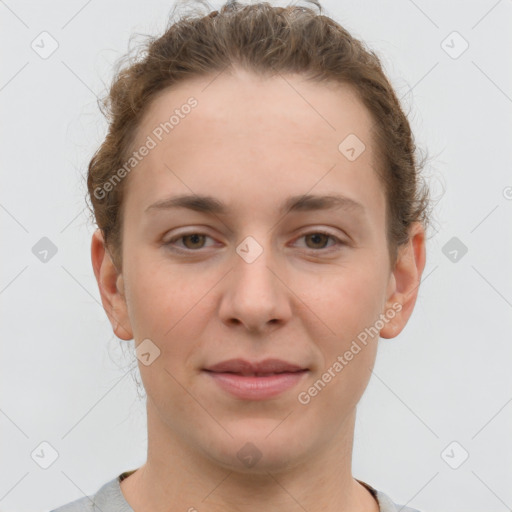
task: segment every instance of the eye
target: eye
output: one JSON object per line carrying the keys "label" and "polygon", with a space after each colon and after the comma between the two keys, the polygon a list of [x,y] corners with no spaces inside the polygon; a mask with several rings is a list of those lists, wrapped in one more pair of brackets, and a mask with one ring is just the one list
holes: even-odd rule
{"label": "eye", "polygon": [[[306,241],[307,248],[315,250],[322,250],[327,248],[326,245],[330,238],[334,243],[328,247],[346,245],[343,241],[331,234],[327,232],[323,231],[315,231],[308,233],[304,234],[298,239],[305,239]],[[310,242],[310,244],[307,243]]]}
{"label": "eye", "polygon": [[[179,251],[192,251],[206,247],[204,244],[206,239],[211,237],[202,233],[194,232],[192,233],[182,234],[173,238],[163,244],[171,249]],[[174,244],[178,241],[182,241],[184,245],[180,246]]]}
{"label": "eye", "polygon": [[[194,252],[209,246],[205,244],[207,239],[213,240],[210,236],[199,232],[193,232],[189,233],[181,234],[170,239],[162,245],[178,252]],[[328,232],[324,231],[314,231],[300,236],[297,240],[304,239],[306,242],[306,249],[310,249],[314,252],[318,252],[321,250],[328,250],[329,247],[333,247],[347,245],[342,240]],[[333,243],[327,245],[330,239]]]}

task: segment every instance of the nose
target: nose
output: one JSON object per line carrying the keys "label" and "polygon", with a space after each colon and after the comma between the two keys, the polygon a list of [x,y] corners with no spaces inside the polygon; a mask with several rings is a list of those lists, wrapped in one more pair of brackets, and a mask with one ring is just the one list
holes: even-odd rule
{"label": "nose", "polygon": [[286,280],[275,259],[270,249],[265,248],[255,260],[243,257],[243,251],[233,253],[233,268],[224,281],[224,288],[219,311],[220,318],[227,326],[242,325],[249,331],[265,333],[289,321],[292,315],[292,307],[290,301],[292,293],[286,285]]}

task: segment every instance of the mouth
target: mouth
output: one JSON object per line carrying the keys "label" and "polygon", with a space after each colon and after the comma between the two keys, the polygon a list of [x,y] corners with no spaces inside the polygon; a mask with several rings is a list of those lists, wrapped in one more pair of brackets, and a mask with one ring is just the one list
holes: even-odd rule
{"label": "mouth", "polygon": [[292,373],[307,370],[308,369],[299,365],[286,361],[278,359],[267,359],[260,362],[252,362],[242,359],[230,359],[205,368],[206,371],[221,373],[231,373],[252,376],[261,376],[285,373]]}
{"label": "mouth", "polygon": [[274,397],[295,386],[309,373],[309,369],[286,361],[275,359],[268,359],[261,362],[251,362],[240,359],[232,359],[214,365],[204,369],[205,374],[215,382],[223,391],[243,400],[262,400]]}

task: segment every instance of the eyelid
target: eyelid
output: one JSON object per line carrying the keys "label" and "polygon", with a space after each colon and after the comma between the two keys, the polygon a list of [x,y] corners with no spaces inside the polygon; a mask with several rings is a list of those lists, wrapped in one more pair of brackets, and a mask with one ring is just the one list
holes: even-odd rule
{"label": "eyelid", "polygon": [[[296,241],[309,235],[318,234],[323,234],[333,239],[335,243],[325,248],[315,249],[308,248],[306,247],[302,249],[303,252],[316,253],[326,253],[338,250],[343,246],[349,245],[348,241],[333,233],[328,229],[319,227],[317,228],[310,226],[293,239]],[[205,248],[213,246],[202,247],[198,249],[189,249],[175,246],[174,244],[178,241],[187,236],[196,235],[204,236],[213,240],[214,238],[200,228],[177,233],[167,241],[163,242],[164,246],[168,247],[172,250],[177,252],[189,254],[202,252]]]}
{"label": "eyelid", "polygon": [[174,246],[175,243],[179,241],[183,238],[187,236],[196,235],[204,236],[213,240],[214,239],[211,235],[201,230],[205,228],[200,229],[190,230],[183,232],[176,233],[176,234],[166,241],[164,241],[162,245],[170,247],[172,251],[173,250],[184,253],[190,253],[199,252],[205,248],[203,247],[197,250]]}
{"label": "eyelid", "polygon": [[315,253],[328,252],[335,250],[341,246],[345,246],[349,244],[346,240],[335,234],[325,228],[321,228],[309,227],[307,231],[303,232],[294,239],[297,240],[309,235],[318,234],[323,234],[329,237],[336,242],[332,245],[325,248],[317,249],[313,249],[305,248],[305,250]]}

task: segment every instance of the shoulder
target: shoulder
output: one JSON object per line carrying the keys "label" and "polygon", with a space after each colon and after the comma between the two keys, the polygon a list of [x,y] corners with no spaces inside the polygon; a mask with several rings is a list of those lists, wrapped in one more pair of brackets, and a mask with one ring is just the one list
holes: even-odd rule
{"label": "shoulder", "polygon": [[119,475],[103,485],[95,494],[83,497],[56,508],[49,512],[134,512],[125,500],[121,492],[119,482],[120,484]]}
{"label": "shoulder", "polygon": [[377,495],[376,495],[380,508],[380,512],[420,512],[419,510],[402,505],[396,503],[388,496],[381,491],[377,491]]}
{"label": "shoulder", "polygon": [[369,484],[358,479],[355,479],[362,485],[367,488],[376,499],[379,505],[380,512],[420,512],[419,510],[401,505],[396,503],[385,493],[374,488]]}

